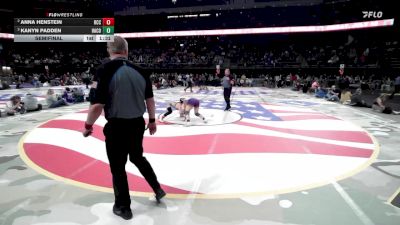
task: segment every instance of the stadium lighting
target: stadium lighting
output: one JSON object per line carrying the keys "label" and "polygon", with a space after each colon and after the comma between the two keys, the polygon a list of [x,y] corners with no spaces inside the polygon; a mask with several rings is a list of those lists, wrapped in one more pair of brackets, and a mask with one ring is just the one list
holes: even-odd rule
{"label": "stadium lighting", "polygon": [[6,33],[0,33],[0,38],[7,39],[13,39],[14,38],[14,34]]}
{"label": "stadium lighting", "polygon": [[224,35],[236,35],[251,34],[292,33],[324,32],[341,31],[372,28],[381,27],[393,26],[394,22],[394,19],[387,19],[383,20],[366,21],[362,22],[348,23],[329,25],[309,26],[274,27],[254,28],[230,29],[201,30],[175,31],[147,32],[123,33],[117,33],[114,35],[119,35],[125,38],[140,38],[163,37],[193,36],[201,36]]}

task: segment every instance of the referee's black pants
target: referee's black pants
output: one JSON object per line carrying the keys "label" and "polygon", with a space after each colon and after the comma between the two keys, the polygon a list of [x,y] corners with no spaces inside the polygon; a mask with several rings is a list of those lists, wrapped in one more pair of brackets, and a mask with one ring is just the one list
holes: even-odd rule
{"label": "referee's black pants", "polygon": [[106,140],[106,149],[112,175],[115,200],[115,205],[120,206],[129,207],[131,203],[129,192],[129,188],[125,166],[128,156],[130,161],[138,168],[140,172],[154,191],[160,189],[160,185],[154,172],[150,164],[144,156],[143,158],[143,148],[142,144],[145,127],[145,122],[142,116],[138,118],[130,119],[109,119],[103,130]]}
{"label": "referee's black pants", "polygon": [[224,97],[226,104],[226,109],[232,108],[231,107],[230,102],[230,98],[232,90],[232,87],[228,88],[224,88]]}

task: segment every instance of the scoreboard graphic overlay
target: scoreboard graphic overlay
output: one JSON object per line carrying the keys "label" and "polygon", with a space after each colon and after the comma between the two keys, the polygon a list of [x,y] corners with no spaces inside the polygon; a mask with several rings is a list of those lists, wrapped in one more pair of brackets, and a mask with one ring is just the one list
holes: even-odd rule
{"label": "scoreboard graphic overlay", "polygon": [[14,42],[108,42],[114,40],[114,18],[60,18],[49,17],[45,18],[14,18]]}

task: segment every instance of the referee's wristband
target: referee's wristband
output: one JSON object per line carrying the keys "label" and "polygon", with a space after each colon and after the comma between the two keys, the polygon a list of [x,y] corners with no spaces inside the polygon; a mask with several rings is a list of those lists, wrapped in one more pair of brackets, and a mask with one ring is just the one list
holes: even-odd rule
{"label": "referee's wristband", "polygon": [[85,129],[88,130],[92,129],[93,127],[94,126],[85,122]]}
{"label": "referee's wristband", "polygon": [[149,123],[155,123],[155,118],[149,118]]}

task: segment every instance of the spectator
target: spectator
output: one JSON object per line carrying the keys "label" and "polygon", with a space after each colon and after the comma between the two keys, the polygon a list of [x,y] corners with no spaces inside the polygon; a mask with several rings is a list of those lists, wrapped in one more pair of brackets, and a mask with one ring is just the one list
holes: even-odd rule
{"label": "spectator", "polygon": [[1,81],[0,79],[0,90],[10,89],[8,88],[10,88],[9,84],[5,81]]}
{"label": "spectator", "polygon": [[351,93],[349,90],[346,90],[341,93],[340,102],[343,104],[349,104],[351,101],[352,94]]}
{"label": "spectator", "polygon": [[253,86],[253,79],[249,78],[246,78],[246,86],[251,87]]}
{"label": "spectator", "polygon": [[68,103],[74,103],[75,101],[73,94],[73,93],[69,87],[66,87],[64,92],[62,96],[63,99]]}
{"label": "spectator", "polygon": [[392,84],[392,80],[391,82],[390,78],[387,78],[386,82],[385,80],[382,80],[381,88],[381,92],[390,92]]}
{"label": "spectator", "polygon": [[90,79],[89,74],[85,72],[83,74],[82,72],[82,77],[81,77],[84,84],[86,85],[86,89],[89,89]]}
{"label": "spectator", "polygon": [[400,114],[400,112],[392,110],[392,108],[388,106],[386,106],[387,101],[390,95],[382,94],[377,98],[376,98],[374,102],[373,101],[372,109],[379,112],[386,114]]}
{"label": "spectator", "polygon": [[187,86],[188,87],[184,88],[185,93],[187,89],[190,89],[190,92],[193,92],[192,87],[193,89],[194,80],[193,82],[193,77],[191,74],[190,76],[188,75],[190,77],[187,77]]}
{"label": "spectator", "polygon": [[320,98],[325,98],[327,93],[323,88],[319,87],[318,87],[315,93],[315,97]]}
{"label": "spectator", "polygon": [[372,107],[366,103],[365,100],[362,99],[362,89],[360,88],[359,87],[351,97],[351,100],[349,105],[353,106],[364,107]]}
{"label": "spectator", "polygon": [[84,95],[85,95],[82,89],[80,88],[73,88],[72,93],[73,91],[73,95],[74,103],[79,103],[84,102]]}
{"label": "spectator", "polygon": [[42,105],[40,104],[38,104],[38,102],[37,98],[32,95],[31,93],[27,93],[24,99],[24,105],[27,112],[36,111],[38,111],[42,109]]}
{"label": "spectator", "polygon": [[38,77],[39,76],[35,74],[33,77],[33,78],[32,82],[34,87],[40,87],[40,82]]}
{"label": "spectator", "polygon": [[46,97],[46,101],[49,108],[54,108],[62,106],[67,105],[66,100],[58,96],[55,94],[53,89],[48,89]]}
{"label": "spectator", "polygon": [[395,79],[394,86],[394,90],[390,96],[391,100],[394,96],[396,92],[397,93],[400,92],[400,73]]}
{"label": "spectator", "polygon": [[247,75],[243,74],[240,79],[240,82],[239,81],[238,86],[240,84],[240,86],[245,86],[246,76]]}
{"label": "spectator", "polygon": [[339,95],[340,91],[338,89],[337,90],[335,85],[334,85],[330,88],[332,89],[329,89],[325,98],[329,101],[339,101],[340,99]]}
{"label": "spectator", "polygon": [[310,91],[315,92],[318,88],[319,86],[320,88],[320,85],[318,81],[319,80],[315,80],[312,84],[310,90]]}
{"label": "spectator", "polygon": [[14,115],[17,113],[23,114],[27,111],[26,110],[22,101],[21,102],[21,98],[18,96],[12,96],[8,102],[6,103],[6,107],[5,111],[7,115]]}
{"label": "spectator", "polygon": [[166,79],[163,77],[161,79],[162,88],[167,88],[168,87],[168,83]]}

